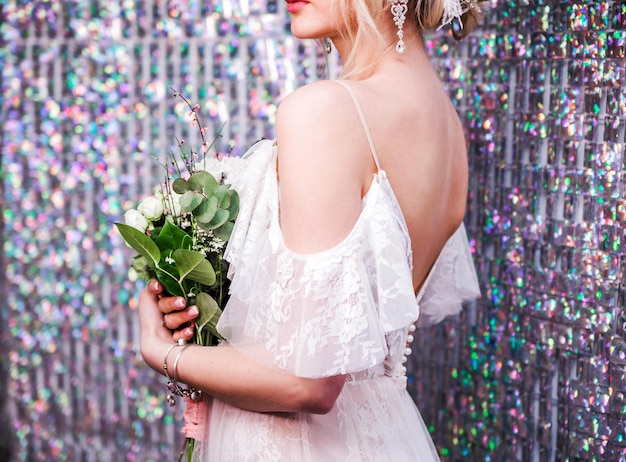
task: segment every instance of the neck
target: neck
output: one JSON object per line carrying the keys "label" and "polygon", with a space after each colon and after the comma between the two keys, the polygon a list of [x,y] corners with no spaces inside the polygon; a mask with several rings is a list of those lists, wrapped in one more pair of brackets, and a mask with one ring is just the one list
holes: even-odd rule
{"label": "neck", "polygon": [[351,67],[348,71],[349,79],[360,80],[373,76],[383,64],[392,63],[423,63],[424,57],[428,61],[421,34],[415,27],[410,24],[405,23],[404,32],[404,40],[406,47],[405,53],[396,52],[396,45],[398,41],[396,25],[392,23],[386,27],[379,29],[383,40],[376,40],[364,45],[358,50],[354,50],[354,44],[348,37],[332,37],[334,47],[338,52],[344,65],[352,57]]}

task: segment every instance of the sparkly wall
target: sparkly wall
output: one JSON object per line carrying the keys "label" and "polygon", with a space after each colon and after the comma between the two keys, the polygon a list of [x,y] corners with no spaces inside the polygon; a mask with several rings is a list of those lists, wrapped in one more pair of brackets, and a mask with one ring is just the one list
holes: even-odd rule
{"label": "sparkly wall", "polygon": [[[129,252],[111,226],[140,195],[150,193],[162,175],[152,158],[173,148],[175,135],[196,142],[183,108],[169,94],[172,86],[200,104],[206,124],[214,131],[227,120],[217,149],[239,152],[255,139],[271,136],[276,101],[297,87],[318,78],[320,63],[315,45],[290,38],[283,3],[270,0],[204,1],[129,0],[11,1],[0,2],[0,138],[1,150],[0,293],[7,302],[0,307],[2,345],[0,387],[0,460],[12,443],[12,460],[144,461],[173,459],[179,447],[180,411],[165,406],[162,380],[144,366],[136,348],[138,336],[134,299],[141,286],[126,280]],[[416,341],[411,388],[445,460],[497,461],[626,460],[626,248],[625,77],[626,7],[622,1],[572,2],[539,1],[499,2],[480,31],[459,45],[442,33],[429,38],[428,46],[466,125],[470,149],[471,189],[467,219],[485,297],[457,319],[423,332]]]}
{"label": "sparkly wall", "polygon": [[502,3],[490,14],[483,30],[459,48],[440,38],[433,45],[434,60],[462,114],[470,145],[471,188],[467,218],[485,298],[454,321],[417,336],[413,390],[442,452],[451,460],[494,461],[626,461],[626,162],[623,154],[626,119],[625,63],[626,49],[626,3],[622,1],[588,2],[522,1]]}

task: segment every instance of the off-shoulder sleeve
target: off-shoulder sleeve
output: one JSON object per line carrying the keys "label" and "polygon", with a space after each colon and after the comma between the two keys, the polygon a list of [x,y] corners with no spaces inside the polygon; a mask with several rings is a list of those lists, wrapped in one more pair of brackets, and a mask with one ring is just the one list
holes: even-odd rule
{"label": "off-shoulder sleeve", "polygon": [[386,333],[408,325],[417,318],[417,306],[409,278],[395,277],[396,274],[410,275],[405,248],[396,244],[386,250],[383,258],[371,253],[388,239],[386,226],[394,226],[394,222],[380,223],[379,229],[372,229],[369,214],[377,214],[376,208],[365,208],[348,236],[335,247],[319,253],[303,255],[295,253],[285,247],[278,227],[277,190],[275,175],[275,156],[268,152],[269,146],[261,146],[261,151],[248,158],[244,176],[252,177],[233,184],[242,196],[240,213],[226,255],[230,263],[231,291],[230,299],[217,327],[229,343],[260,363],[286,371],[298,376],[314,378],[361,371],[382,362],[387,354]]}
{"label": "off-shoulder sleeve", "polygon": [[[359,371],[373,366],[382,361],[387,353],[383,329],[370,291],[366,286],[367,275],[357,249],[345,242],[340,249],[335,249],[322,255],[304,256],[295,255],[282,247],[275,253],[264,252],[264,257],[258,262],[253,281],[245,281],[244,287],[234,287],[228,306],[220,321],[219,329],[231,344],[242,349],[260,361],[269,361],[278,368],[302,377],[322,377]],[[252,300],[239,291],[249,285]]]}

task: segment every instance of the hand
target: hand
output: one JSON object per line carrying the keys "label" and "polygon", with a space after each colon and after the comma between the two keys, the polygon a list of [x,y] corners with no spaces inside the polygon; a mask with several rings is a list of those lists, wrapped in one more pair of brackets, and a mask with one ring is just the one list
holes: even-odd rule
{"label": "hand", "polygon": [[164,373],[162,366],[165,352],[174,342],[173,336],[172,332],[162,325],[162,320],[163,316],[158,307],[159,296],[147,288],[145,288],[140,295],[139,299],[138,308],[141,334],[140,339],[140,348],[143,359],[154,370],[162,374]]}
{"label": "hand", "polygon": [[164,291],[163,287],[157,280],[152,280],[145,289],[158,299],[157,306],[159,311],[163,314],[163,326],[174,332],[172,336],[174,341],[181,339],[190,340],[194,334],[194,325],[192,321],[199,315],[199,309],[195,306],[186,307],[186,302],[183,297],[171,296],[160,296]]}

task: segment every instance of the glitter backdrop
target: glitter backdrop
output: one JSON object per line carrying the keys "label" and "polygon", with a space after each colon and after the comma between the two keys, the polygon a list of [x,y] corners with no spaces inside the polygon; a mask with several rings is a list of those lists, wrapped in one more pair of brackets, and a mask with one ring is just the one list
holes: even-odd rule
{"label": "glitter backdrop", "polygon": [[[128,282],[125,271],[131,254],[111,225],[142,195],[151,193],[163,174],[152,157],[173,148],[175,135],[196,142],[183,108],[169,94],[172,86],[199,104],[207,126],[214,131],[227,122],[217,150],[238,153],[258,137],[271,137],[276,102],[298,86],[318,78],[320,63],[315,43],[302,43],[290,37],[283,3],[270,0],[202,1],[129,0],[13,1],[0,1],[0,112],[2,239],[0,286],[7,302],[0,310],[2,348],[0,460],[11,434],[14,460],[127,461],[173,460],[180,444],[181,410],[165,406],[163,380],[144,366],[137,350],[138,334],[134,298],[142,285]],[[471,187],[467,220],[485,297],[456,320],[422,332],[415,340],[411,388],[445,460],[496,461],[626,460],[626,162],[624,158],[626,5],[622,1],[576,2],[538,1],[498,2],[481,29],[459,45],[444,33],[429,37],[428,48],[465,123],[470,147]]]}
{"label": "glitter backdrop", "polygon": [[488,17],[483,30],[458,49],[448,39],[436,38],[432,45],[435,61],[462,115],[470,144],[471,185],[467,218],[485,299],[454,321],[416,337],[413,390],[441,451],[449,460],[496,461],[626,461],[626,164],[623,153],[626,116],[625,70],[626,2],[521,1],[500,3]]}

